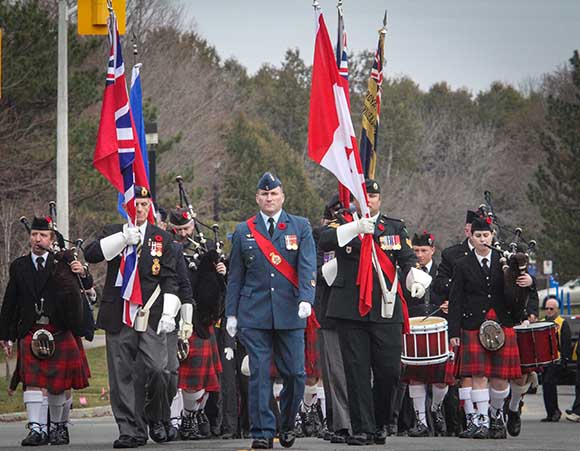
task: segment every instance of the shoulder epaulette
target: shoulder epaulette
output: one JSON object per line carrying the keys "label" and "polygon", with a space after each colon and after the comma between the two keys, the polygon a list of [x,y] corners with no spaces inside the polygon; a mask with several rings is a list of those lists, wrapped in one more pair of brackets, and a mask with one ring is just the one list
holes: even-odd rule
{"label": "shoulder epaulette", "polygon": [[341,225],[336,219],[332,221],[328,224],[328,227],[333,228],[337,228]]}
{"label": "shoulder epaulette", "polygon": [[383,219],[399,222],[403,223],[404,225],[404,220],[399,218],[397,218],[387,217],[386,215],[382,215]]}

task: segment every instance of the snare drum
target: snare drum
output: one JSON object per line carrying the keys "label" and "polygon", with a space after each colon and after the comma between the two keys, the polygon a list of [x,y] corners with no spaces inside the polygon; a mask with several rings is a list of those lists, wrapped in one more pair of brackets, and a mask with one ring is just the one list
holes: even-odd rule
{"label": "snare drum", "polygon": [[448,344],[448,323],[444,318],[436,317],[430,317],[422,321],[426,317],[414,317],[409,319],[410,325],[410,333],[404,335],[401,361],[407,365],[413,365],[417,366],[438,364],[447,361],[450,355]]}
{"label": "snare drum", "polygon": [[556,324],[551,322],[538,322],[527,325],[514,326],[516,332],[520,358],[520,365],[524,368],[538,367],[556,362],[559,360]]}

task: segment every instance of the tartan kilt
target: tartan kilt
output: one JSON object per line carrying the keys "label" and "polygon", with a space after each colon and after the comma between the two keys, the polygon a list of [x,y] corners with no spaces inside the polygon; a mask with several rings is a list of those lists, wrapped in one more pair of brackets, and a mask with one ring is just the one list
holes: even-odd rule
{"label": "tartan kilt", "polygon": [[[20,375],[23,386],[45,388],[51,393],[58,394],[68,389],[82,389],[89,386],[90,371],[81,342],[80,347],[76,337],[69,331],[58,331],[52,324],[41,327],[34,327],[27,333],[25,337],[19,340],[19,355],[21,360]],[[55,353],[50,359],[40,360],[33,355],[31,348],[32,337],[35,331],[43,327],[54,335]]]}
{"label": "tartan kilt", "polygon": [[520,364],[519,351],[517,343],[515,330],[511,327],[506,327],[502,326],[505,336],[505,343],[503,347],[497,351],[488,351],[484,349],[479,340],[479,329],[475,330],[462,330],[461,343],[459,351],[459,360],[457,368],[457,376],[462,377],[480,376],[500,378],[501,379],[515,379],[522,375]]}
{"label": "tartan kilt", "polygon": [[319,364],[320,356],[318,345],[318,329],[306,327],[305,332],[305,371],[307,377],[321,378],[321,372]]}
{"label": "tartan kilt", "polygon": [[209,339],[202,339],[193,333],[189,340],[189,351],[188,358],[181,363],[179,368],[178,387],[187,391],[194,392],[203,389],[207,392],[220,392],[220,386],[218,374],[222,372],[222,367],[214,327],[210,325],[209,330]]}
{"label": "tartan kilt", "polygon": [[450,386],[455,384],[455,377],[454,373],[455,367],[455,362],[450,358],[446,361],[441,363],[430,365],[424,365],[420,366],[416,365],[409,365],[403,364],[402,368],[401,381],[406,382],[415,381],[425,383],[423,384],[443,383]]}

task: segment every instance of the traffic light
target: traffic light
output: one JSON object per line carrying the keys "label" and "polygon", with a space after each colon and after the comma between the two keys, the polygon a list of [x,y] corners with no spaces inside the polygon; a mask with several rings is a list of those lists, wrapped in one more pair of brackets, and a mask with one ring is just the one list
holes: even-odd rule
{"label": "traffic light", "polygon": [[[78,0],[78,33],[82,35],[99,35],[108,33],[107,20],[109,13],[107,6],[107,0]],[[119,34],[124,34],[126,26],[126,0],[112,0],[112,6],[117,18]]]}

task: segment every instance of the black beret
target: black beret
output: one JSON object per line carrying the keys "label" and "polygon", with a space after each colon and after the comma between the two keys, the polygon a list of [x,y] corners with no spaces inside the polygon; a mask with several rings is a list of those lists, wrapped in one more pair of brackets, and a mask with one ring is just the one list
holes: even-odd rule
{"label": "black beret", "polygon": [[477,217],[472,221],[471,232],[472,234],[476,231],[492,231],[492,227],[491,226],[492,222],[490,217],[484,218]]}
{"label": "black beret", "polygon": [[143,186],[136,185],[134,186],[135,194],[135,198],[151,198],[151,194],[148,188],[147,188]]}
{"label": "black beret", "polygon": [[434,244],[434,235],[426,231],[422,231],[424,233],[420,234],[415,233],[412,239],[412,245],[415,246],[431,246],[431,248]]}
{"label": "black beret", "polygon": [[466,219],[465,223],[468,224],[472,223],[475,218],[479,217],[478,213],[474,211],[468,210],[467,209]]}
{"label": "black beret", "polygon": [[365,182],[367,193],[376,193],[380,194],[381,190],[380,186],[376,180],[371,179],[367,179]]}

